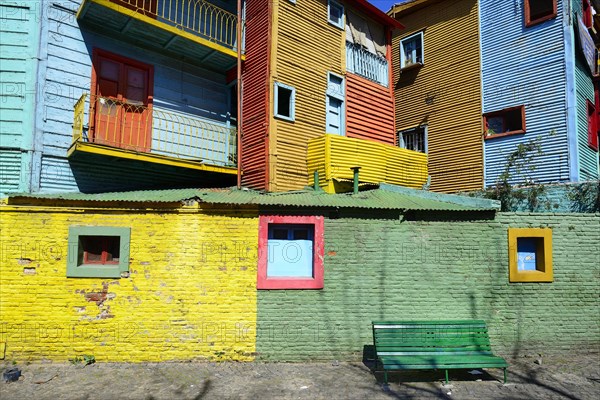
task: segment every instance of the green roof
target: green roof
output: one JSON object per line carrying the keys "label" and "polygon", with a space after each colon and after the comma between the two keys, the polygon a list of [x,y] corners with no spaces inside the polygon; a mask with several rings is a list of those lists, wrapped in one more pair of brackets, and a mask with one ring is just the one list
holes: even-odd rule
{"label": "green roof", "polygon": [[498,201],[435,193],[399,187],[382,183],[378,189],[362,191],[358,193],[330,194],[310,189],[299,191],[276,193],[267,193],[244,189],[189,189],[153,190],[88,194],[81,193],[13,194],[9,196],[8,204],[31,204],[38,200],[60,200],[68,202],[123,202],[146,203],[174,203],[192,200],[202,203],[232,205],[247,205],[304,208],[348,208],[371,209],[407,210],[470,211],[492,211],[499,210],[500,206]]}

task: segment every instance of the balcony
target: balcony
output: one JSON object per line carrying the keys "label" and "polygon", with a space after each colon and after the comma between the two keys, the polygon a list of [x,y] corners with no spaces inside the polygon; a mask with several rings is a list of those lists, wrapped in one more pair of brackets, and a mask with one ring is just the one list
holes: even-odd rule
{"label": "balcony", "polygon": [[237,133],[235,128],[219,122],[206,120],[188,113],[163,109],[152,105],[141,105],[134,102],[121,102],[113,98],[93,96],[84,93],[74,106],[73,142],[68,152],[69,157],[84,153],[138,161],[168,166],[222,174],[236,175]]}
{"label": "balcony", "polygon": [[389,64],[386,58],[370,52],[365,49],[360,45],[348,42],[346,42],[346,57],[347,71],[355,74],[384,86],[388,88],[389,80]]}
{"label": "balcony", "polygon": [[77,14],[78,19],[82,25],[98,32],[130,42],[138,46],[179,57],[184,56],[192,62],[208,66],[217,71],[224,71],[236,65],[237,55],[237,14],[220,8],[204,0],[83,0]]}
{"label": "balcony", "polygon": [[427,182],[428,174],[426,154],[376,142],[330,134],[326,134],[308,141],[307,163],[310,185],[314,184],[312,174],[315,170],[319,172],[319,184],[327,193],[338,193],[352,190],[353,171],[352,167],[360,167],[360,185],[375,185],[383,182],[413,188],[421,188]]}

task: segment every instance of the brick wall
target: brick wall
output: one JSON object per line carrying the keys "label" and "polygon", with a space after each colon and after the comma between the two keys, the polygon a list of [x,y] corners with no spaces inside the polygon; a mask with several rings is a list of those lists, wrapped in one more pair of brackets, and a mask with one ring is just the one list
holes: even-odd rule
{"label": "brick wall", "polygon": [[[34,360],[45,359],[62,361],[86,354],[94,355],[98,361],[152,361],[206,359],[252,360],[255,349],[257,211],[216,210],[194,207],[170,210],[97,210],[14,207],[2,206],[0,210],[1,259],[0,265],[0,343],[5,349],[5,360]],[[130,276],[122,279],[66,278],[68,230],[71,225],[131,226],[131,253]]]}
{"label": "brick wall", "polygon": [[[600,214],[549,214],[499,213],[495,219],[450,221],[459,217],[459,213],[440,217],[423,214],[411,221],[391,216],[387,219],[346,217],[325,220],[325,289],[318,291],[259,291],[258,299],[257,353],[259,359],[280,360],[324,359],[355,359],[361,356],[364,345],[372,344],[371,320],[428,319],[483,319],[487,321],[494,350],[509,357],[531,353],[600,350]],[[507,227],[551,227],[553,231],[554,283],[508,283]]]}

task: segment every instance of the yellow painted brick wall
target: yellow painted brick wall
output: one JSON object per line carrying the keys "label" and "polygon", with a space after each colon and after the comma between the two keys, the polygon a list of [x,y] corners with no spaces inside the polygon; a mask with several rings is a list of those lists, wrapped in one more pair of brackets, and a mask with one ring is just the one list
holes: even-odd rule
{"label": "yellow painted brick wall", "polygon": [[[0,343],[5,343],[5,360],[36,360],[45,359],[61,361],[86,354],[94,355],[97,361],[151,361],[209,359],[250,360],[254,358],[257,305],[256,298],[257,234],[258,222],[256,210],[237,211],[209,209],[192,206],[177,210],[141,211],[64,209],[0,206]],[[82,278],[66,278],[66,266],[69,229],[70,225],[131,226],[130,277],[120,279]]]}

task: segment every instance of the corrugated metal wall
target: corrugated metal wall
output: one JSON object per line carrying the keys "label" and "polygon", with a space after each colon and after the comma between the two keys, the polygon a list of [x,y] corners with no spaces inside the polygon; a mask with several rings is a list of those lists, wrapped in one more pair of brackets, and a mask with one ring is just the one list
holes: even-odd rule
{"label": "corrugated metal wall", "polygon": [[[535,158],[531,165],[536,170],[526,172],[530,179],[540,182],[565,181],[569,179],[569,169],[566,112],[566,81],[563,42],[563,10],[564,0],[558,0],[558,17],[528,28],[524,26],[523,2],[500,2],[493,0],[481,0],[481,19],[483,86],[484,93],[483,112],[491,112],[514,106],[525,105],[527,134],[495,138],[485,141],[486,176],[486,185],[493,185],[504,170],[507,155],[516,150],[518,144],[541,138],[543,155]],[[525,176],[514,174],[513,183],[524,180]]]}
{"label": "corrugated metal wall", "polygon": [[328,83],[327,72],[333,72],[339,74],[343,72],[343,56],[345,52],[344,31],[327,22],[327,0],[300,0],[294,4],[286,0],[276,0],[273,4],[276,9],[275,21],[277,36],[273,36],[276,62],[272,65],[271,86],[276,81],[292,86],[296,89],[295,122],[273,119],[270,134],[275,136],[271,143],[270,151],[276,163],[271,170],[272,174],[269,178],[269,189],[275,191],[293,190],[304,187],[308,181],[306,162],[308,140],[325,134],[325,95]]}
{"label": "corrugated metal wall", "polygon": [[[396,32],[393,38],[393,65],[396,102],[396,126],[398,130],[424,124],[428,126],[428,141],[429,173],[431,177],[431,190],[449,192],[481,188],[483,184],[483,159],[480,68],[477,0],[448,0],[431,4],[426,8],[396,19],[406,26],[405,30]],[[424,29],[424,66],[400,72],[399,45],[401,39]]]}
{"label": "corrugated metal wall", "polygon": [[258,189],[266,189],[267,167],[267,134],[269,126],[269,59],[271,7],[269,0],[246,0],[246,26],[245,31],[246,57],[243,74],[242,141],[242,155],[243,185]]}
{"label": "corrugated metal wall", "polygon": [[389,144],[395,144],[394,119],[394,105],[392,96],[388,88],[353,74],[349,73],[346,76],[346,90],[347,136],[350,137],[371,140]]}
{"label": "corrugated metal wall", "polygon": [[37,56],[39,41],[39,28],[37,24],[43,11],[42,5],[38,2],[15,2],[11,4],[0,4],[0,167],[0,193],[6,194],[12,192],[29,190],[29,181],[28,177],[32,164],[33,140],[36,98],[44,88],[36,86]]}

